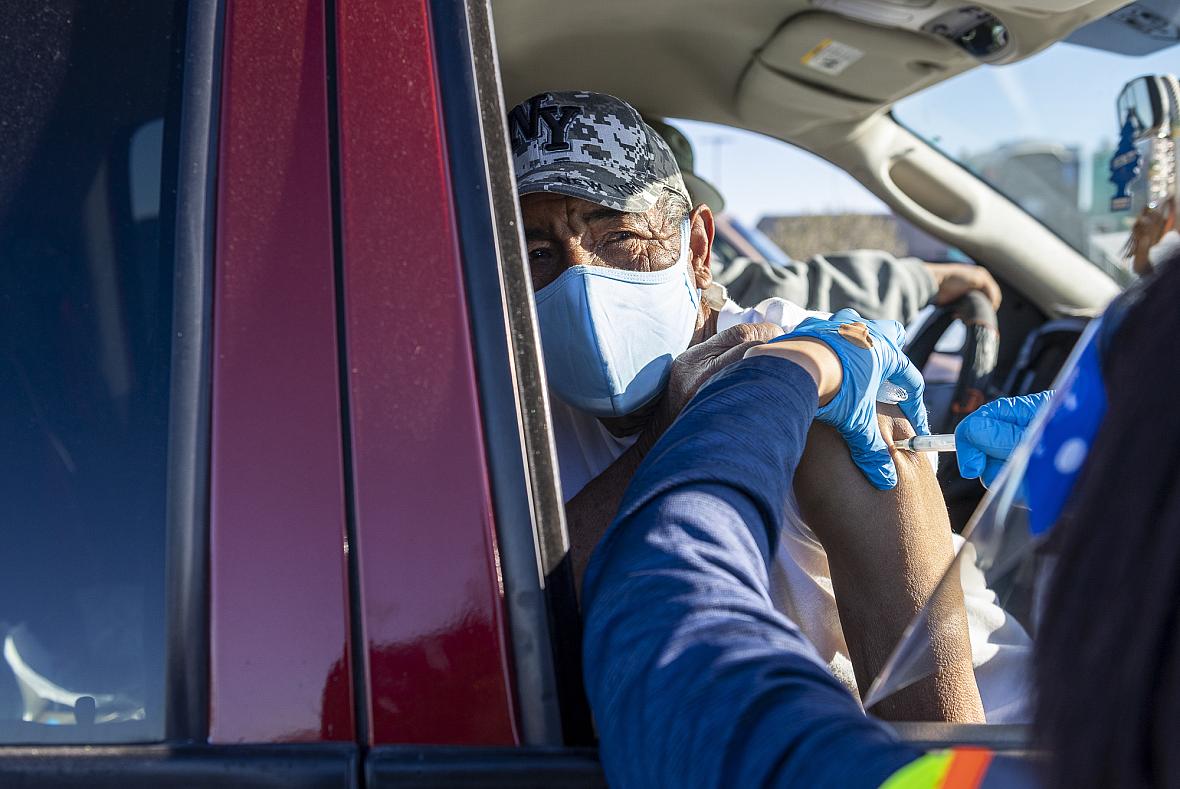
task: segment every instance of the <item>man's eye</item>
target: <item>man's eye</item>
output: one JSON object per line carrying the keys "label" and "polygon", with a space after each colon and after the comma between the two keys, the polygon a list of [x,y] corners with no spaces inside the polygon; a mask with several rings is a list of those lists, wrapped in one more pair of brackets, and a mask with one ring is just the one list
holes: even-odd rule
{"label": "man's eye", "polygon": [[630,231],[614,231],[608,237],[608,243],[615,243],[628,241],[636,239],[638,236],[634,233]]}
{"label": "man's eye", "polygon": [[550,254],[550,250],[544,247],[540,247],[529,250],[528,254],[530,261],[542,261],[548,259]]}

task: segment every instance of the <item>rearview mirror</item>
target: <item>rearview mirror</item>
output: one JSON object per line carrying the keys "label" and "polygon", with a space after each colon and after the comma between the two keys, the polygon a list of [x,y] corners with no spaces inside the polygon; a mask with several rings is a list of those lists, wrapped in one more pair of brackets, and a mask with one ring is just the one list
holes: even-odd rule
{"label": "rearview mirror", "polygon": [[1109,205],[1112,212],[1133,210],[1137,212],[1144,207],[1153,209],[1176,198],[1176,153],[1173,135],[1180,131],[1180,87],[1174,75],[1145,75],[1130,81],[1121,90],[1116,103],[1120,129],[1118,146],[1111,161],[1111,182],[1117,187]]}
{"label": "rearview mirror", "polygon": [[1117,100],[1118,120],[1121,125],[1130,122],[1134,131],[1135,139],[1144,139],[1160,135],[1161,131],[1170,128],[1176,120],[1177,98],[1176,78],[1169,75],[1146,75],[1128,82],[1121,91]]}

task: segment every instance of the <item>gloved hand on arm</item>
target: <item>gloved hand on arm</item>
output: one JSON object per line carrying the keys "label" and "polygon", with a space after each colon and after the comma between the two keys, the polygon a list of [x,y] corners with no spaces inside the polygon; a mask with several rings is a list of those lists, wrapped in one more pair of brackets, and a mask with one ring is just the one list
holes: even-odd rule
{"label": "gloved hand on arm", "polygon": [[773,353],[779,343],[808,338],[824,342],[838,357],[844,378],[835,396],[818,410],[816,418],[836,428],[848,444],[853,460],[873,486],[883,490],[896,487],[897,473],[887,446],[879,430],[876,412],[876,393],[884,379],[906,391],[907,399],[897,403],[919,435],[929,435],[927,415],[923,400],[924,383],[921,375],[900,349],[905,339],[905,329],[896,321],[884,320],[864,321],[853,309],[842,309],[828,319],[808,318],[793,331],[748,352],[746,356]]}
{"label": "gloved hand on arm", "polygon": [[1048,404],[1053,395],[1053,390],[997,400],[985,404],[964,419],[955,430],[957,459],[961,476],[967,479],[981,477],[984,485],[990,486],[1040,410]]}

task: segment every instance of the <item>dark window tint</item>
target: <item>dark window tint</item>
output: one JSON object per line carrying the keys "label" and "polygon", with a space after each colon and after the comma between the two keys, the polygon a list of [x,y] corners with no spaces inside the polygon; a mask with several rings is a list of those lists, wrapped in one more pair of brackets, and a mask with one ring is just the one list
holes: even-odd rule
{"label": "dark window tint", "polygon": [[0,332],[0,742],[90,742],[161,739],[163,735],[165,494],[173,269],[167,245],[161,246],[161,206],[170,211],[169,159],[182,4],[164,0],[112,3],[85,0],[0,3]]}

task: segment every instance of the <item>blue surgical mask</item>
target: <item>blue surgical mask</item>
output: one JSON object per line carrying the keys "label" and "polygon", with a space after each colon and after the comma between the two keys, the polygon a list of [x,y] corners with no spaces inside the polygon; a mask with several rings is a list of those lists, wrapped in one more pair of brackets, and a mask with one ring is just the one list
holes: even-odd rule
{"label": "blue surgical mask", "polygon": [[622,416],[636,411],[656,398],[664,389],[673,359],[689,347],[699,311],[700,295],[690,263],[689,235],[690,223],[687,217],[681,225],[679,258],[673,266],[656,272],[638,272],[591,265],[572,266],[535,295],[548,382],[552,391],[567,404],[600,417]]}

